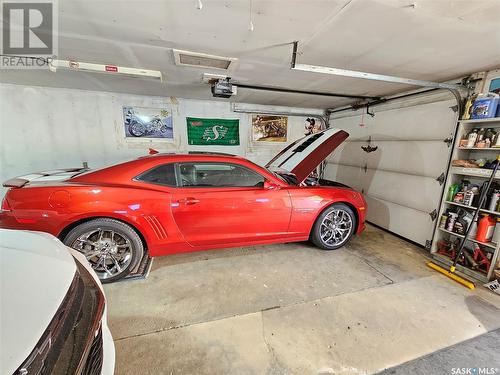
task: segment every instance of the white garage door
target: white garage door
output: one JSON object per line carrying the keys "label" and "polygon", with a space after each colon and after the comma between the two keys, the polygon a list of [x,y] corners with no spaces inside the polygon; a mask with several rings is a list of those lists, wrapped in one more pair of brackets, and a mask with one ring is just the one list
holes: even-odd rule
{"label": "white garage door", "polygon": [[[325,174],[325,178],[344,183],[363,192],[368,204],[368,221],[422,245],[432,238],[434,223],[429,213],[438,208],[441,197],[442,185],[436,180],[446,169],[451,148],[443,141],[454,134],[458,114],[452,109],[456,104],[456,100],[440,96],[440,101],[428,102],[430,98],[420,100],[420,104],[400,102],[400,108],[384,109],[378,106],[371,109],[377,114],[373,118],[365,114],[364,119],[365,126],[361,126],[361,111],[343,113],[349,117],[332,118],[330,126],[346,130],[350,135],[346,142],[328,159]],[[378,147],[376,151],[368,153],[362,150],[361,146],[367,146],[369,138],[371,147]]]}

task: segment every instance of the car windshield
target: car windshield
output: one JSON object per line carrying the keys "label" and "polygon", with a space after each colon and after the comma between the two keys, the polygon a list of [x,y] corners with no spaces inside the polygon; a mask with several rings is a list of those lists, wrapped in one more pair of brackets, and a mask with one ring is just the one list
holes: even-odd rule
{"label": "car windshield", "polygon": [[267,170],[281,180],[290,185],[298,185],[298,181],[296,176],[292,173],[283,169],[271,169],[267,168]]}

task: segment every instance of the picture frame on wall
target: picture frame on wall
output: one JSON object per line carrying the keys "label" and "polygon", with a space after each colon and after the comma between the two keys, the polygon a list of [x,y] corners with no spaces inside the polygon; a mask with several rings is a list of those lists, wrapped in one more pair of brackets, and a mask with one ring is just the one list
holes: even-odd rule
{"label": "picture frame on wall", "polygon": [[156,108],[128,106],[122,106],[123,118],[123,122],[125,138],[134,139],[140,139],[153,138],[158,139],[173,140],[173,119],[171,107]]}
{"label": "picture frame on wall", "polygon": [[257,114],[251,116],[252,141],[260,143],[286,143],[288,136],[288,116],[264,115]]}

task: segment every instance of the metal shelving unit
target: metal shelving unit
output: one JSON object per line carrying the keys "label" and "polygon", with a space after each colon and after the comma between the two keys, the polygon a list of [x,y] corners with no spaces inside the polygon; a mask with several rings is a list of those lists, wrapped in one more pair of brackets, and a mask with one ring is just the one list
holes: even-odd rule
{"label": "metal shelving unit", "polygon": [[[450,166],[447,173],[446,184],[444,190],[443,199],[440,206],[438,220],[445,211],[451,207],[459,207],[465,210],[473,211],[476,208],[467,205],[446,200],[447,192],[451,184],[460,182],[465,177],[473,183],[482,184],[491,174],[491,170],[486,169],[455,167]],[[500,243],[485,243],[478,241],[474,238],[467,238],[468,243],[477,243],[483,250],[491,255],[491,266],[487,274],[459,265],[455,268],[466,277],[473,278],[484,283],[492,280],[494,276],[493,272],[497,266],[500,258]],[[435,261],[445,266],[451,265],[453,260],[446,256],[437,252],[438,248],[437,243],[441,240],[446,240],[453,241],[458,238],[463,240],[464,236],[444,229],[436,225],[431,249],[431,253]],[[496,158],[500,152],[500,148],[467,148],[459,147],[459,143],[457,140],[455,147],[452,151],[452,160],[461,159],[472,159],[480,157],[486,157],[490,159]],[[474,128],[499,128],[495,130],[500,131],[500,118],[492,118],[494,119],[471,120],[460,120],[456,134],[457,139],[462,139],[464,135]],[[500,218],[500,212],[492,211],[485,209],[479,211]],[[500,180],[500,170],[495,176],[495,180]]]}

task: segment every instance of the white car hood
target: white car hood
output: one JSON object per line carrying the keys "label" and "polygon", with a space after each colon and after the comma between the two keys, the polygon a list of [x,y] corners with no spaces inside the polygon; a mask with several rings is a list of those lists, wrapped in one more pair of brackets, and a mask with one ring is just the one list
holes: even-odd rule
{"label": "white car hood", "polygon": [[293,173],[297,178],[299,183],[304,181],[310,173],[334,151],[349,135],[348,133],[343,130],[333,128],[329,128],[301,138],[289,145],[284,149],[270,161],[266,164],[266,168],[273,170],[284,170]]}
{"label": "white car hood", "polygon": [[0,374],[12,374],[24,361],[32,351],[51,321],[65,296],[76,273],[76,264],[68,249],[56,238],[46,233],[0,229],[0,294],[1,298],[0,311]]}

